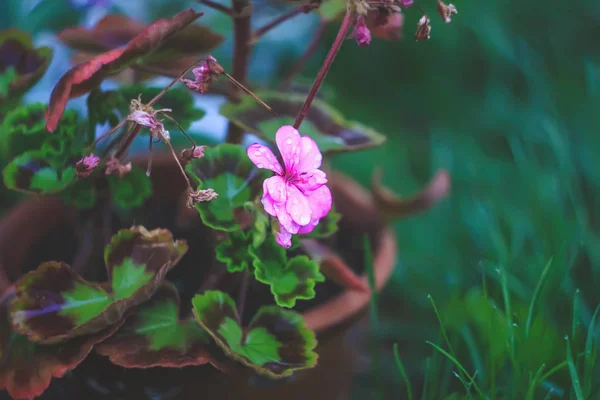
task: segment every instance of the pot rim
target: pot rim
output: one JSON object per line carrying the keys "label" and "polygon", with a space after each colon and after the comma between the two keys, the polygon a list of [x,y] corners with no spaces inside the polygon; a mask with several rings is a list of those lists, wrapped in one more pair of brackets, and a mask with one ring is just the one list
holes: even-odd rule
{"label": "pot rim", "polygon": [[[66,218],[74,218],[71,207],[62,203],[62,198],[55,196],[33,197],[25,199],[7,213],[0,222],[0,297],[12,283],[6,273],[6,268],[11,265],[17,265],[15,261],[22,257],[36,240]],[[302,313],[308,327],[319,334],[348,320],[364,309],[370,300],[372,290],[364,291],[345,289],[338,295]],[[374,251],[373,264],[377,293],[381,290],[390,279],[396,263],[397,249],[396,236],[391,228],[384,225]],[[348,196],[352,196],[356,204],[366,212],[375,215],[376,210],[370,193],[354,180],[338,172],[332,172],[330,182],[334,192],[344,193]],[[46,230],[32,228],[40,225],[30,223],[34,221],[38,222],[43,220]],[[359,277],[368,286],[368,277],[366,272]],[[14,237],[18,237],[18,245],[14,246]],[[155,158],[155,166],[162,163]]]}

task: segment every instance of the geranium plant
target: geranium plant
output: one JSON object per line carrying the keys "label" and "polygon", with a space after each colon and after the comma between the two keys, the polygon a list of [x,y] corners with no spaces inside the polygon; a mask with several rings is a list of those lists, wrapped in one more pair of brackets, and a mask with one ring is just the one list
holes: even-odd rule
{"label": "geranium plant", "polygon": [[[194,22],[203,14],[190,9],[146,26],[116,14],[103,18],[93,29],[73,28],[58,34],[62,41],[79,51],[74,58],[80,62],[62,76],[53,89],[48,104],[21,104],[18,96],[42,74],[52,53],[46,49],[35,51],[25,35],[11,30],[0,35],[0,53],[17,52],[18,60],[0,70],[0,101],[11,100],[11,110],[3,110],[2,155],[6,160],[2,176],[7,189],[59,200],[74,210],[77,239],[66,257],[46,260],[9,284],[0,276],[0,387],[16,399],[41,396],[52,380],[76,368],[92,351],[107,357],[114,364],[126,368],[179,367],[211,364],[219,370],[237,372],[242,368],[270,378],[280,378],[317,365],[316,337],[299,312],[298,304],[314,298],[319,284],[327,277],[346,290],[364,292],[371,290],[358,274],[339,253],[354,244],[334,244],[342,216],[335,209],[328,157],[340,152],[354,151],[383,144],[385,136],[359,123],[348,121],[316,94],[345,39],[354,39],[359,46],[369,45],[371,37],[400,39],[403,9],[413,6],[412,1],[329,0],[301,5],[253,32],[250,0],[233,0],[231,7],[202,0],[204,6],[213,7],[231,17],[234,29],[233,67],[230,73],[208,53],[224,40],[221,36]],[[342,19],[337,36],[312,86],[300,94],[297,90],[263,91],[248,87],[247,74],[252,47],[267,31],[301,13],[318,12],[325,25]],[[449,176],[442,170],[422,192],[412,198],[399,198],[374,179],[372,200],[379,210],[372,222],[376,224],[428,208],[449,191]],[[206,93],[219,93],[228,98],[220,113],[230,121],[225,143],[209,147],[186,133],[191,123],[205,115],[192,100]],[[165,149],[179,175],[169,175],[175,189],[166,194],[156,186],[153,162],[163,154]],[[128,158],[132,142],[146,136],[149,152],[142,158]],[[429,39],[429,17],[419,11],[416,40]],[[87,115],[67,109],[68,100],[87,94]],[[158,75],[175,78],[162,90],[145,85],[145,79]],[[254,283],[264,284],[271,297],[253,300],[248,287]],[[439,15],[447,22],[457,9],[438,0]],[[314,49],[313,44],[287,77],[290,83]],[[118,89],[104,91],[99,84],[113,78],[122,83]],[[245,146],[241,144],[246,133],[253,133],[265,141]],[[174,148],[176,134],[190,141],[186,148]],[[166,197],[177,199],[167,206],[152,201]]]}

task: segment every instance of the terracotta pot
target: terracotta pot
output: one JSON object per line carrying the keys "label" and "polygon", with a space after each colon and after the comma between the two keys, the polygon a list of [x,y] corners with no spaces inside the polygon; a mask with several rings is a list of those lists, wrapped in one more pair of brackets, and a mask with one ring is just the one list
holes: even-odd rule
{"label": "terracotta pot", "polygon": [[[252,387],[242,384],[232,384],[230,377],[212,380],[210,386],[202,388],[203,393],[222,398],[250,398],[273,399],[285,396],[289,399],[312,397],[326,399],[343,398],[350,385],[354,356],[355,340],[343,340],[347,335],[352,333],[352,319],[364,309],[370,298],[370,293],[347,290],[325,302],[307,310],[303,314],[308,326],[317,332],[319,339],[319,363],[317,367],[297,374],[292,381],[269,388]],[[70,207],[64,205],[58,197],[31,197],[21,203],[4,216],[0,224],[0,296],[23,273],[20,269],[24,260],[31,252],[35,252],[35,244],[42,238],[65,224],[72,224],[76,217],[76,212]],[[381,222],[370,194],[353,180],[339,173],[331,173],[329,184],[338,210],[348,225],[359,227],[361,231],[375,232],[374,268],[377,290],[381,289],[389,279],[394,269],[397,251],[395,235],[392,230]],[[154,199],[182,193],[184,186],[182,177],[171,159],[162,158],[154,159],[153,175]],[[197,398],[198,393],[193,384],[185,388],[178,399]],[[366,282],[366,275],[360,278]]]}

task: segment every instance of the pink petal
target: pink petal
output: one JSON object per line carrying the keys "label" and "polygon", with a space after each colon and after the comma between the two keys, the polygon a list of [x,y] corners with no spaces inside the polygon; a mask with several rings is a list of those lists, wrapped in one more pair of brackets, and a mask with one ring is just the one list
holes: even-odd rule
{"label": "pink petal", "polygon": [[287,185],[287,193],[286,210],[291,216],[293,221],[299,225],[302,226],[309,224],[311,220],[311,214],[312,216],[311,208],[306,196],[294,185]]}
{"label": "pink petal", "polygon": [[133,112],[128,116],[128,120],[136,122],[140,125],[145,126],[151,128],[155,127],[157,122],[156,118],[145,111],[138,110]]}
{"label": "pink petal", "polygon": [[327,183],[327,179],[326,174],[322,171],[318,169],[313,169],[299,175],[298,179],[296,180],[295,185],[306,195],[313,191],[318,189],[322,186]]}
{"label": "pink petal", "polygon": [[286,187],[286,183],[282,177],[276,175],[269,178],[264,181],[264,185],[265,192],[268,192],[273,201],[277,203],[283,203],[287,200]]}
{"label": "pink petal", "polygon": [[299,162],[301,149],[300,146],[301,139],[297,130],[291,126],[288,125],[280,127],[276,133],[276,142],[282,156],[286,168],[286,172],[291,173],[294,171]]}
{"label": "pink petal", "polygon": [[276,216],[276,212],[274,206],[275,202],[271,196],[270,195],[266,187],[266,179],[263,183],[263,196],[261,200],[261,202],[263,205],[265,212],[272,216]]}
{"label": "pink petal", "polygon": [[259,168],[265,168],[270,170],[280,175],[283,175],[283,170],[280,164],[275,156],[271,150],[268,147],[255,143],[247,148],[247,154],[251,161]]}
{"label": "pink petal", "polygon": [[318,224],[320,220],[318,219],[314,219],[307,225],[303,226],[299,228],[298,233],[299,234],[307,234],[313,231],[314,229]]}
{"label": "pink petal", "polygon": [[298,232],[299,226],[298,224],[294,222],[291,216],[286,209],[285,204],[274,203],[274,207],[276,212],[276,216],[278,219],[282,230],[285,229],[288,233],[294,234]]}
{"label": "pink petal", "polygon": [[292,234],[284,229],[282,225],[281,228],[281,232],[275,232],[275,238],[277,243],[281,246],[285,248],[287,248],[291,247],[291,240]]}
{"label": "pink petal", "polygon": [[325,184],[305,197],[310,205],[312,213],[312,218],[318,220],[326,216],[329,212],[331,208],[332,204],[332,198],[331,193],[329,189]]}
{"label": "pink petal", "polygon": [[322,155],[315,141],[307,136],[301,137],[300,146],[301,147],[300,154],[300,160],[298,164],[296,169],[301,172],[305,172],[310,170],[317,169],[321,166],[322,160]]}

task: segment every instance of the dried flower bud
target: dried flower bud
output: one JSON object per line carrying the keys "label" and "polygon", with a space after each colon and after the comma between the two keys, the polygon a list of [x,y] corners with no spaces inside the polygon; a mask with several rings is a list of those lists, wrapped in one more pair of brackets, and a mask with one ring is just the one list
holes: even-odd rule
{"label": "dried flower bud", "polygon": [[143,104],[140,97],[137,99],[132,99],[130,105],[130,113],[127,118],[129,120],[137,123],[150,129],[151,134],[153,138],[163,139],[167,141],[170,140],[170,135],[168,131],[164,129],[162,122],[157,119],[156,115],[159,113],[171,112],[171,109],[165,109],[155,110],[151,107]]}
{"label": "dried flower bud", "polygon": [[118,159],[113,158],[106,162],[106,166],[105,175],[109,176],[111,175],[115,175],[122,179],[124,175],[130,172],[132,167],[131,163],[124,165],[121,164]]}
{"label": "dried flower bud", "polygon": [[77,161],[76,166],[75,164],[76,173],[79,178],[85,178],[89,176],[93,171],[98,164],[99,164],[100,158],[93,154],[88,155],[90,156],[84,156],[81,160]]}
{"label": "dried flower bud", "polygon": [[365,47],[369,45],[371,41],[371,33],[368,28],[366,24],[365,20],[363,16],[359,16],[356,21],[354,30],[353,35],[358,45],[362,47]]}
{"label": "dried flower bud", "polygon": [[456,7],[452,4],[447,5],[440,0],[438,0],[437,6],[438,12],[441,17],[446,23],[450,23],[451,21],[451,16],[454,15],[458,14]]}
{"label": "dried flower bud", "polygon": [[204,202],[214,200],[218,198],[218,194],[212,189],[198,190],[194,192],[191,188],[186,191],[187,197],[187,205],[189,208],[193,208],[195,203]]}
{"label": "dried flower bud", "polygon": [[204,157],[205,150],[206,146],[196,146],[190,149],[184,149],[181,154],[182,162],[185,164],[189,163],[192,159],[199,159]]}
{"label": "dried flower bud", "polygon": [[430,30],[431,32],[430,19],[426,16],[428,15],[423,15],[423,17],[419,20],[418,25],[417,32],[416,30],[415,38],[417,41],[422,40],[429,40],[430,38]]}
{"label": "dried flower bud", "polygon": [[224,70],[214,57],[208,55],[207,57],[201,65],[192,71],[196,79],[192,80],[182,78],[181,80],[189,89],[202,94],[206,93],[214,80],[224,73]]}
{"label": "dried flower bud", "polygon": [[372,36],[379,39],[390,40],[399,40],[402,36],[402,27],[404,22],[404,18],[403,14],[396,12],[391,12],[387,10],[383,10],[379,9],[370,11],[367,17],[367,24],[370,28]]}

